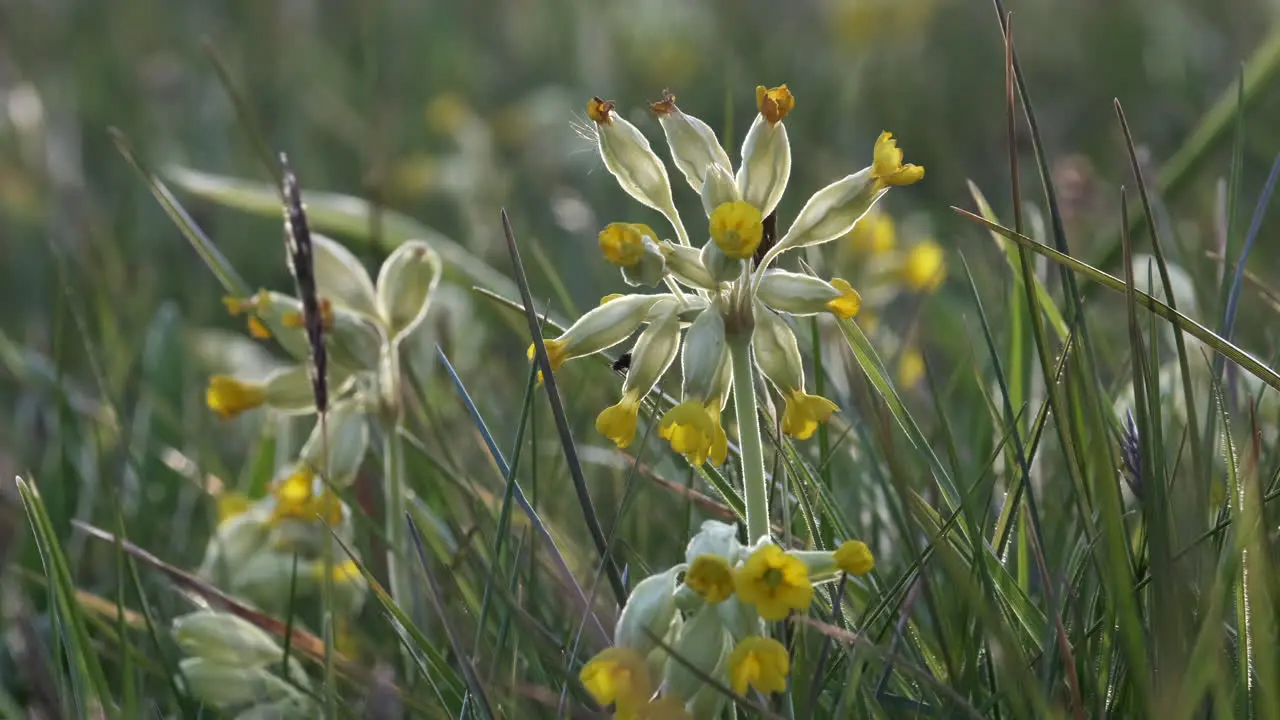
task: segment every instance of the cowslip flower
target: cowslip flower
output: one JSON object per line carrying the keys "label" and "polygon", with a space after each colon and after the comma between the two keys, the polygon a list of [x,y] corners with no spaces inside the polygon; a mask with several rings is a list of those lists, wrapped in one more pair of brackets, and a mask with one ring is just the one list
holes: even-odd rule
{"label": "cowslip flower", "polygon": [[870,572],[874,567],[874,558],[868,546],[863,542],[850,540],[842,543],[833,554],[833,560],[839,569],[851,575],[864,575]]}
{"label": "cowslip flower", "polygon": [[809,606],[813,593],[808,567],[802,561],[786,553],[779,547],[771,543],[765,543],[751,554],[740,568],[735,570],[734,583],[737,594],[743,601],[755,606],[756,610],[763,619],[771,621],[784,619],[792,610],[803,611]]}
{"label": "cowslip flower", "polygon": [[[675,167],[702,200],[706,232],[691,234],[676,211],[666,167],[639,129],[623,116],[614,102],[592,97],[586,109],[601,158],[622,189],[638,201],[662,214],[671,227],[666,239],[652,226],[629,222],[608,223],[599,234],[600,251],[607,261],[619,267],[628,285],[664,285],[667,292],[619,295],[582,316],[558,337],[545,341],[553,370],[559,370],[565,362],[616,346],[643,326],[619,401],[599,414],[595,428],[622,449],[633,441],[641,402],[679,356],[683,376],[679,402],[659,419],[658,435],[693,464],[725,462],[728,441],[720,416],[736,383],[753,384],[754,377],[734,378],[731,344],[755,344],[752,370],[766,376],[786,399],[782,428],[796,439],[806,439],[837,410],[830,400],[806,393],[798,347],[790,327],[761,315],[827,315],[844,320],[858,315],[862,297],[842,278],[825,279],[773,268],[776,259],[794,249],[826,243],[848,234],[891,187],[911,184],[923,178],[923,168],[906,163],[891,133],[882,133],[871,150],[871,164],[816,191],[772,248],[762,248],[765,221],[773,214],[789,183],[792,159],[785,119],[796,109],[796,98],[785,85],[755,88],[757,116],[744,137],[736,167],[708,124],[683,111],[669,92],[649,107],[660,123]],[[690,241],[695,235],[706,239],[699,249]],[[769,325],[770,339],[760,333],[761,324]]]}
{"label": "cowslip flower", "polygon": [[942,247],[932,240],[924,240],[911,248],[903,258],[900,273],[901,280],[909,288],[918,292],[932,292],[940,286],[946,275],[945,256]]}
{"label": "cowslip flower", "polygon": [[729,659],[731,686],[736,693],[744,694],[750,686],[764,694],[785,692],[790,664],[790,659],[786,649],[781,643],[771,638],[755,636],[743,639],[734,648]]}
{"label": "cowslip flower", "polygon": [[603,651],[587,662],[580,672],[579,678],[583,685],[597,702],[603,706],[615,705],[619,715],[633,715],[649,701],[653,693],[653,687],[647,665],[638,652],[626,648],[612,647]]}
{"label": "cowslip flower", "polygon": [[734,590],[734,579],[732,569],[724,558],[718,555],[706,554],[694,558],[687,571],[684,580],[685,585],[699,594],[709,603],[715,604],[723,601],[732,595]]}

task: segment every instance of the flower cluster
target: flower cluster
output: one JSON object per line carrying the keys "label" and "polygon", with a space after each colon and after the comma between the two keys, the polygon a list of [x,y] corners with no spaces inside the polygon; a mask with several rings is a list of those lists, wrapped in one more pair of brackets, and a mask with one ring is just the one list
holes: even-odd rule
{"label": "flower cluster", "polygon": [[[792,612],[805,612],[813,597],[815,584],[834,580],[842,573],[863,576],[873,570],[874,560],[866,544],[848,540],[833,552],[785,551],[766,537],[750,548],[739,543],[733,525],[708,520],[687,546],[685,562],[637,583],[615,628],[614,645],[588,661],[580,672],[581,682],[602,706],[614,705],[618,718],[717,717],[727,698],[716,688],[705,684],[686,664],[692,665],[742,695],[752,689],[766,694],[785,691],[791,658],[783,645],[768,636],[765,623],[784,619]],[[671,647],[680,659],[672,658],[654,637]]]}
{"label": "flower cluster", "polygon": [[311,688],[309,679],[296,657],[288,657],[284,678],[276,672],[285,661],[284,651],[274,639],[261,629],[234,614],[203,610],[174,619],[171,630],[173,638],[187,656],[179,662],[179,672],[175,680],[200,702],[225,711],[239,718],[276,718],[287,720],[315,717],[319,710],[310,697]]}
{"label": "flower cluster", "polygon": [[[221,521],[207,548],[201,574],[262,608],[273,611],[285,610],[297,570],[296,589],[301,594],[320,591],[330,573],[339,609],[355,611],[368,589],[352,558],[326,563],[322,557],[332,531],[350,547],[352,511],[334,492],[352,484],[369,448],[369,420],[396,414],[400,396],[401,346],[423,322],[441,273],[439,257],[427,244],[413,240],[403,244],[385,260],[375,284],[358,259],[339,243],[313,233],[314,268],[326,341],[332,358],[327,379],[332,400],[323,423],[318,421],[294,460],[282,469],[263,498],[224,502]],[[209,408],[226,419],[261,406],[283,415],[315,414],[314,396],[306,362],[310,352],[302,322],[302,303],[293,297],[264,290],[248,298],[228,298],[224,301],[232,314],[247,314],[249,332],[260,339],[273,338],[295,361],[259,379],[218,375],[211,378],[205,395]]]}
{"label": "flower cluster", "polygon": [[[788,229],[777,237],[775,212],[790,178],[791,154],[785,120],[797,102],[786,86],[756,89],[758,115],[745,136],[737,170],[708,124],[682,111],[669,93],[650,106],[664,132],[676,168],[702,200],[707,240],[695,247],[675,205],[667,169],[640,131],[617,112],[615,104],[594,97],[587,107],[603,163],[630,196],[664,216],[675,235],[665,239],[649,225],[633,222],[611,223],[599,233],[599,249],[607,261],[619,267],[624,281],[634,287],[662,287],[664,292],[610,295],[558,337],[545,341],[552,368],[622,343],[639,330],[619,402],[600,413],[595,428],[623,449],[634,440],[641,401],[679,357],[682,374],[681,401],[660,418],[659,435],[693,464],[722,463],[727,456],[727,438],[720,417],[734,388],[735,374],[762,373],[786,401],[781,420],[782,431],[797,439],[806,439],[838,409],[833,401],[806,392],[804,366],[796,337],[785,316],[828,314],[845,320],[858,314],[862,298],[847,281],[777,268],[775,261],[790,251],[825,243],[846,235],[892,186],[913,184],[923,178],[924,168],[906,163],[891,134],[883,132],[873,145],[872,164],[821,189],[807,201]],[[732,357],[735,344],[748,360],[737,365]]]}

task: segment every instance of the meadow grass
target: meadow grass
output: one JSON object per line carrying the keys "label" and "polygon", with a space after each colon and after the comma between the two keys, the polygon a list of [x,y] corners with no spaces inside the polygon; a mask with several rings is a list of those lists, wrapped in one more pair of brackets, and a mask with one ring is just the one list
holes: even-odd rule
{"label": "meadow grass", "polygon": [[[795,442],[780,433],[770,397],[761,400],[775,539],[785,547],[832,551],[845,538],[862,538],[877,557],[872,573],[819,587],[810,610],[774,626],[791,653],[790,681],[784,694],[737,694],[713,676],[699,679],[734,698],[734,717],[1280,717],[1273,497],[1278,496],[1274,358],[1254,356],[1235,344],[1238,308],[1260,297],[1244,273],[1276,181],[1245,188],[1240,170],[1246,108],[1280,63],[1275,41],[1260,49],[1234,86],[1153,180],[1141,164],[1120,102],[1114,108],[1132,182],[1118,189],[1114,234],[1091,263],[1073,254],[1030,89],[1020,70],[1008,17],[997,2],[1005,35],[1006,104],[989,112],[1009,134],[1010,216],[1000,218],[977,186],[952,204],[968,228],[950,266],[965,302],[950,324],[927,327],[964,351],[927,359],[923,385],[902,388],[889,358],[857,318],[799,324],[819,392],[837,399],[842,412],[811,441]],[[588,422],[615,392],[614,354],[571,364],[537,383],[538,367],[550,371],[542,342],[535,367],[508,360],[457,365],[440,337],[405,347],[403,405],[373,421],[373,441],[355,483],[337,490],[352,510],[350,545],[370,595],[337,636],[330,586],[315,603],[301,600],[297,576],[284,579],[285,612],[260,610],[172,560],[198,556],[218,522],[211,497],[233,490],[259,498],[306,431],[296,419],[271,417],[227,428],[243,446],[241,467],[219,466],[211,441],[169,401],[196,377],[182,362],[185,327],[163,306],[151,317],[135,366],[121,370],[94,314],[107,312],[64,274],[51,358],[0,335],[0,356],[22,383],[45,388],[57,406],[57,445],[31,470],[22,469],[5,520],[20,525],[21,550],[5,576],[46,623],[17,623],[27,639],[23,695],[0,689],[0,716],[116,717],[216,717],[187,691],[170,622],[200,606],[232,613],[267,632],[284,649],[279,669],[300,660],[311,682],[290,682],[327,717],[593,717],[602,713],[578,677],[585,662],[608,644],[622,605],[637,582],[677,562],[703,518],[744,524],[747,504],[738,441],[731,430],[728,464],[695,468],[651,438],[679,388],[662,386],[645,401],[640,441],[624,452],[599,441]],[[468,290],[486,328],[513,349],[566,327],[575,315],[554,255],[497,207],[510,261],[500,266],[406,216],[354,197],[305,192],[312,226],[382,259],[410,239],[424,240],[440,254],[445,282]],[[185,207],[196,199],[274,218],[281,208],[275,187],[183,168],[156,170],[117,133],[121,153],[228,295],[245,298],[253,290]],[[1193,289],[1193,309],[1176,290],[1161,204],[1184,187],[1226,136],[1233,138],[1221,275]],[[272,182],[275,168],[247,107],[237,102],[246,132]],[[122,475],[76,490],[69,483],[110,458]],[[969,262],[994,256],[999,284],[977,279]],[[1016,139],[1028,133],[1035,167],[1023,167]],[[67,373],[71,355],[89,357],[88,374]],[[160,488],[149,479],[162,472],[184,483]],[[86,567],[100,582],[82,587]],[[525,262],[537,263],[537,290]]]}

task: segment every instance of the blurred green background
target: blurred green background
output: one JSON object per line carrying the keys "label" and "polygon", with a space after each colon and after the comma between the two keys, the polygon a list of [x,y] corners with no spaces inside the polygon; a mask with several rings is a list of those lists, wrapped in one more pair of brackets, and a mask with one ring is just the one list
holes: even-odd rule
{"label": "blurred green background", "polygon": [[[269,182],[251,130],[244,125],[210,55],[220,56],[268,148],[288,152],[305,188],[365,197],[450,237],[504,273],[509,267],[497,210],[506,207],[523,242],[534,292],[564,318],[621,285],[594,249],[598,228],[614,220],[661,223],[621,193],[576,127],[592,94],[614,100],[666,156],[659,129],[644,105],[669,87],[682,108],[716,127],[733,155],[754,112],[754,86],[788,83],[798,106],[787,120],[796,161],[779,217],[790,219],[813,190],[869,163],[871,145],[880,130],[892,130],[910,161],[927,167],[926,181],[886,201],[906,244],[930,236],[947,248],[950,280],[932,299],[903,308],[943,378],[970,347],[964,317],[970,302],[957,261],[962,250],[979,278],[1003,277],[1003,264],[986,235],[953,214],[949,206],[973,207],[965,181],[976,182],[1004,218],[1009,214],[1003,53],[996,13],[987,0],[597,1],[586,0],[326,1],[5,0],[0,6],[0,473],[116,481],[133,472],[120,454],[99,457],[63,435],[65,414],[93,417],[107,397],[137,435],[178,448],[215,476],[244,461],[244,451],[203,407],[205,369],[165,333],[171,326],[241,328],[218,301],[224,292],[114,144],[108,129],[117,127],[145,162]],[[1111,101],[1120,98],[1153,181],[1260,48],[1266,48],[1280,11],[1276,0],[1009,0],[1018,48],[1062,200],[1074,254],[1105,258],[1119,226],[1117,188],[1133,181]],[[452,306],[484,321],[441,320],[440,337],[484,410],[517,408],[524,383],[524,338],[463,289]],[[1156,211],[1173,258],[1198,278],[1215,278],[1219,192],[1230,162],[1230,126]],[[289,288],[279,222],[215,206],[175,189],[186,208],[253,287]],[[1249,211],[1279,142],[1280,83],[1263,82],[1251,98],[1245,133],[1242,214]],[[143,454],[143,490],[129,519],[177,489],[175,463]],[[177,536],[160,554],[180,565],[198,560],[204,538]],[[1267,322],[1244,322],[1241,344],[1255,351],[1275,345]],[[95,500],[69,492],[54,515],[92,517]],[[1041,198],[1028,139],[1020,137],[1025,193]],[[352,236],[351,247],[374,268],[387,248]],[[1253,269],[1264,281],[1275,276],[1277,255],[1256,252]],[[584,436],[600,404],[595,397],[573,418]],[[696,218],[696,199],[677,181],[676,201]],[[188,495],[179,517],[205,522]],[[1270,308],[1246,303],[1246,317],[1270,319]],[[142,545],[162,539],[142,523]],[[459,452],[482,454],[469,434]]]}

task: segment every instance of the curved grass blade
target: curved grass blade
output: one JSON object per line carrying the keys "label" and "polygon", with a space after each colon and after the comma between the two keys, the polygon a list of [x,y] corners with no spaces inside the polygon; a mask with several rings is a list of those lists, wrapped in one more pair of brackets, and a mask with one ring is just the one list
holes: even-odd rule
{"label": "curved grass blade", "polygon": [[[518,290],[513,281],[471,253],[461,244],[401,213],[378,207],[383,251],[390,251],[409,239],[420,239],[432,246],[444,261],[446,276],[463,277],[469,282],[487,287],[498,293],[513,297],[518,296]],[[279,214],[279,196],[275,188],[267,184],[219,175],[171,165],[163,173],[182,189],[200,198],[249,213],[271,217]],[[370,213],[375,210],[368,201],[357,197],[329,192],[307,191],[304,195],[308,216],[315,231],[336,233],[364,241],[369,239]]]}
{"label": "curved grass blade", "polygon": [[[1280,390],[1280,374],[1264,365],[1255,358],[1198,322],[1171,308],[1166,304],[1141,291],[1134,292],[1138,304],[1200,340],[1217,352],[1239,365],[1273,388]],[[1125,283],[1117,278],[1090,265],[1046,246],[964,209],[953,206],[953,210],[963,217],[970,219],[1008,238],[1093,281],[1119,293],[1126,292]]]}

